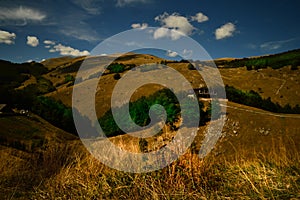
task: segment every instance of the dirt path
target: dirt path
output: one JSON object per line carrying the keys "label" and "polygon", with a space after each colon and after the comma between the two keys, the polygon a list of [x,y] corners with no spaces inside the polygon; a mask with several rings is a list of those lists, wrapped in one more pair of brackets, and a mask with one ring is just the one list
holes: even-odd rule
{"label": "dirt path", "polygon": [[248,109],[236,106],[227,105],[220,103],[220,106],[228,108],[231,108],[236,110],[240,110],[253,113],[258,114],[268,115],[271,116],[287,118],[295,118],[300,119],[300,115],[294,114],[277,114],[265,111],[261,111],[253,110]]}

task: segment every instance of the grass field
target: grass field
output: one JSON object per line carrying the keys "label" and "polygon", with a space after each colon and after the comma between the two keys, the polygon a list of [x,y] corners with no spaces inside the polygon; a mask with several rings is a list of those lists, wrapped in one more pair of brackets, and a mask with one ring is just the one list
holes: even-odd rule
{"label": "grass field", "polygon": [[[177,161],[164,169],[150,173],[136,174],[122,172],[111,169],[103,165],[86,152],[78,141],[76,144],[54,144],[50,145],[38,155],[32,155],[9,148],[1,147],[1,162],[0,166],[1,172],[1,196],[7,199],[123,199],[228,199],[295,199],[300,198],[300,175],[299,156],[298,152],[292,152],[289,147],[279,143],[280,149],[274,148],[270,155],[257,154],[249,160],[241,149],[235,155],[235,160],[228,160],[224,157],[209,156],[202,160],[195,154],[188,152]],[[286,152],[293,153],[292,158]]]}

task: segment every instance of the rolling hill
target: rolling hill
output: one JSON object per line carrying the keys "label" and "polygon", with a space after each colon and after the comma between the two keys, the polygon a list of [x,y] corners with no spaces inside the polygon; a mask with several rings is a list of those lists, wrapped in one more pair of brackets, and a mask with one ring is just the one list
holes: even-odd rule
{"label": "rolling hill", "polygon": [[[220,107],[227,110],[223,114],[225,122],[220,139],[206,158],[200,159],[198,155],[210,124],[217,123],[218,118],[198,127],[196,138],[191,147],[180,159],[163,169],[143,174],[134,174],[116,171],[100,163],[87,152],[78,137],[65,131],[70,115],[70,108],[72,104],[72,92],[74,87],[82,87],[88,89],[83,91],[82,97],[86,97],[91,83],[98,81],[98,88],[95,96],[97,117],[101,118],[110,108],[111,94],[118,81],[115,75],[119,74],[121,78],[132,68],[147,71],[150,63],[163,63],[179,72],[196,88],[205,85],[203,78],[184,61],[168,61],[152,55],[128,53],[122,56],[115,55],[74,58],[70,57],[52,58],[39,63],[16,64],[5,61],[0,62],[1,78],[1,101],[19,110],[30,109],[29,115],[12,114],[0,116],[0,149],[1,153],[0,176],[0,196],[9,199],[26,199],[28,196],[33,199],[76,199],[80,198],[91,199],[116,199],[120,197],[134,199],[143,194],[144,198],[165,199],[179,198],[194,199],[224,199],[228,198],[241,199],[283,199],[300,198],[299,190],[300,186],[300,114],[290,114],[276,113],[228,101],[226,105],[221,103]],[[299,71],[297,61],[300,57],[298,50],[275,55],[244,59],[220,59],[216,61],[224,83],[246,93],[250,91],[281,106],[289,105],[293,107],[300,104]],[[119,147],[133,152],[154,151],[168,144],[176,134],[174,127],[165,126],[158,134],[145,140],[127,135],[120,135],[108,138]],[[165,87],[152,84],[141,87],[131,97],[132,103],[144,96],[148,97]],[[270,63],[280,60],[281,67],[263,66],[255,67],[260,58]],[[81,81],[75,83],[76,73],[83,62],[87,67]],[[67,120],[58,127],[45,120],[49,115],[59,121]],[[110,69],[103,70],[106,62],[114,60]],[[207,66],[200,66],[200,70],[209,70]],[[171,76],[166,78],[170,81],[174,81]],[[92,109],[87,104],[85,109]],[[41,116],[32,113],[37,111]],[[125,83],[128,88],[131,83]],[[251,62],[251,69],[247,66]]]}

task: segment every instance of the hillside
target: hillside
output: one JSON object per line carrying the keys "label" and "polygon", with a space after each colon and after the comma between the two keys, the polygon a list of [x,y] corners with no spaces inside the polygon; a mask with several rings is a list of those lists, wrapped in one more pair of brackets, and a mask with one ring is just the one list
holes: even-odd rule
{"label": "hillside", "polygon": [[[199,152],[203,144],[203,138],[207,135],[209,126],[218,123],[220,119],[209,121],[202,121],[193,144],[185,154],[169,166],[154,172],[135,174],[117,171],[106,166],[95,159],[85,148],[76,135],[71,109],[73,88],[85,88],[81,95],[82,99],[88,96],[92,84],[98,81],[98,86],[95,98],[97,116],[100,120],[111,108],[110,103],[112,92],[119,79],[135,67],[142,73],[151,70],[160,70],[149,67],[151,63],[163,63],[181,73],[195,89],[205,84],[203,78],[185,61],[167,61],[152,55],[128,53],[122,56],[117,55],[72,58],[68,57],[54,58],[38,63],[30,63],[16,64],[5,61],[0,61],[0,67],[2,79],[0,100],[14,109],[17,113],[0,113],[0,157],[2,161],[0,165],[0,196],[6,199],[96,199],[138,199],[142,196],[146,199],[283,199],[300,198],[300,114],[286,114],[272,112],[255,107],[246,106],[246,101],[238,103],[228,101],[227,105],[221,103],[225,122],[221,136],[215,146],[207,146],[206,150],[214,149],[204,158],[199,158]],[[269,66],[250,69],[235,59],[224,58],[217,61],[224,84],[236,88],[236,93],[260,101],[265,100],[285,108],[292,108],[300,104],[299,81],[300,70],[284,58],[298,54],[298,50],[265,57],[251,58],[243,60],[261,59],[274,60],[282,59],[281,68]],[[131,152],[149,152],[162,148],[170,142],[176,134],[176,129],[181,122],[179,118],[161,128],[158,134],[150,138],[142,139],[126,134],[108,138],[117,146]],[[153,99],[152,95],[162,90],[163,86],[149,84],[137,89],[131,98],[132,105],[142,98],[146,100]],[[76,73],[83,62],[87,66],[80,81],[75,84]],[[209,102],[202,102],[202,117],[209,118]],[[117,59],[104,71],[104,64],[112,59]],[[97,137],[90,140],[98,144],[101,152],[101,140]],[[199,65],[200,69],[209,73],[210,66]],[[142,122],[146,112],[138,107],[134,109],[143,112],[139,118]],[[76,113],[86,123],[91,123],[86,117]],[[30,111],[28,115],[19,114],[21,109]],[[173,76],[167,76],[166,80],[176,82]],[[129,87],[132,82],[126,82],[123,87]],[[85,110],[93,110],[89,105],[85,105]],[[236,96],[227,94],[232,100]],[[168,101],[175,101],[168,96]],[[214,134],[209,138],[213,140]]]}
{"label": "hillside", "polygon": [[18,149],[30,152],[34,152],[36,148],[40,148],[48,143],[55,142],[64,142],[68,140],[74,140],[78,138],[73,135],[62,130],[52,125],[40,117],[32,113],[26,115],[14,115],[3,117],[2,115],[0,118],[0,145],[6,146],[10,146]]}
{"label": "hillside", "polygon": [[[65,134],[43,121],[38,124],[25,117],[16,117],[9,119],[1,119],[2,129],[1,133],[14,132],[13,130],[20,130],[17,134],[21,134],[30,141],[40,137],[38,133],[50,131],[44,135],[55,140],[48,140],[46,147],[39,147],[33,153],[14,147],[0,146],[1,160],[0,168],[2,172],[0,178],[1,182],[1,196],[6,198],[21,199],[29,196],[36,199],[48,199],[59,198],[66,199],[83,197],[90,199],[101,198],[118,199],[121,195],[134,200],[138,196],[164,198],[214,199],[218,198],[225,199],[230,196],[238,199],[251,198],[257,199],[274,197],[282,199],[289,198],[299,198],[299,182],[300,178],[299,169],[299,127],[300,115],[275,115],[269,112],[229,102],[227,109],[226,123],[222,132],[222,136],[213,151],[204,159],[199,159],[198,154],[207,126],[200,127],[194,143],[189,151],[177,161],[165,168],[151,173],[135,174],[116,171],[102,164],[93,158],[80,143],[70,137],[61,136]],[[132,152],[140,152],[139,139],[125,135],[111,138],[112,142],[122,148]],[[156,149],[168,143],[175,133],[168,130],[167,132],[157,137],[149,139],[146,148],[151,149]],[[32,134],[28,127],[28,123],[35,129],[37,134],[31,139]],[[12,129],[12,125],[20,127],[16,129]]]}

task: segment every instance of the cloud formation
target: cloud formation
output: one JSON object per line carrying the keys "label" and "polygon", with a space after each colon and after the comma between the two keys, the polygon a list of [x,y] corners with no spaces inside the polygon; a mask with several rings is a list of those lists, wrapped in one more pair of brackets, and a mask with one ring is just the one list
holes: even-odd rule
{"label": "cloud formation", "polygon": [[16,34],[15,33],[11,33],[6,31],[0,30],[0,43],[9,44],[7,45],[14,44],[14,41],[16,37]]}
{"label": "cloud formation", "polygon": [[173,34],[173,37],[172,35],[168,35],[173,39],[179,39],[180,37],[180,35],[176,34],[175,38],[174,36],[174,31],[172,33],[172,30],[176,30],[184,35],[191,35],[193,31],[194,29],[195,31],[195,27],[192,26],[189,21],[186,17],[181,16],[177,13],[174,13],[170,15],[166,12],[165,13],[156,17],[154,19],[162,24],[162,27],[167,28],[171,30],[169,33],[169,34]]}
{"label": "cloud formation", "polygon": [[116,6],[119,7],[123,7],[130,4],[137,3],[147,3],[151,1],[149,0],[117,0],[117,2]]}
{"label": "cloud formation", "polygon": [[196,21],[200,23],[204,22],[209,20],[209,18],[205,15],[202,13],[200,12],[198,13],[194,16],[191,17],[192,21]]}
{"label": "cloud formation", "polygon": [[92,29],[87,25],[84,23],[80,23],[80,25],[69,26],[65,26],[63,29],[59,30],[60,33],[66,36],[75,38],[77,39],[86,41],[91,42],[99,41],[99,37],[96,31]]}
{"label": "cloud formation", "polygon": [[188,59],[190,59],[191,58],[193,54],[193,50],[184,49],[183,52],[182,51],[184,57]]}
{"label": "cloud formation", "polygon": [[167,56],[171,57],[175,57],[179,54],[178,53],[174,51],[168,50],[166,54]]}
{"label": "cloud formation", "polygon": [[26,25],[28,21],[41,21],[46,18],[46,14],[43,13],[38,10],[32,8],[20,6],[21,7],[7,8],[0,8],[0,20],[2,20],[6,22],[16,21],[17,23],[17,25]]}
{"label": "cloud formation", "polygon": [[273,41],[264,43],[260,45],[260,48],[267,51],[280,49],[283,46],[291,42],[297,40],[294,38],[291,39],[278,41]]}
{"label": "cloud formation", "polygon": [[236,29],[235,25],[234,24],[229,22],[229,23],[224,24],[224,25],[219,28],[217,28],[215,32],[215,36],[217,40],[223,39],[228,37],[232,37]]}
{"label": "cloud formation", "polygon": [[155,39],[164,38],[169,38],[173,40],[177,40],[178,39],[182,36],[184,36],[184,34],[174,29],[170,29],[162,27],[157,29],[156,29],[153,34],[153,38]]}
{"label": "cloud formation", "polygon": [[35,36],[27,36],[27,45],[34,47],[38,46],[39,42],[38,38]]}
{"label": "cloud formation", "polygon": [[68,56],[75,56],[73,57],[81,56],[85,56],[90,55],[89,51],[86,50],[82,51],[81,51],[77,49],[75,49],[69,46],[65,46],[61,44],[56,44],[58,45],[52,46],[54,47],[50,49],[49,52],[58,52],[61,54],[59,55]]}
{"label": "cloud formation", "polygon": [[89,14],[93,15],[97,15],[101,13],[101,8],[99,4],[102,1],[100,0],[72,0],[72,2],[76,5],[80,7],[84,10]]}
{"label": "cloud formation", "polygon": [[148,26],[148,24],[146,23],[141,23],[143,24],[137,23],[133,24],[130,26],[134,29],[138,29],[143,30],[147,28]]}
{"label": "cloud formation", "polygon": [[48,40],[44,40],[44,42],[43,43],[47,45],[54,45],[56,43],[54,41]]}

